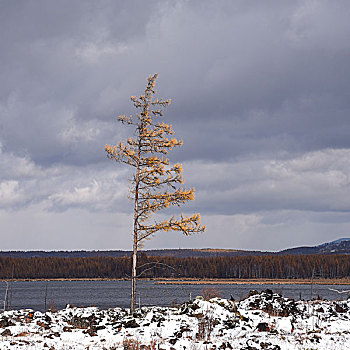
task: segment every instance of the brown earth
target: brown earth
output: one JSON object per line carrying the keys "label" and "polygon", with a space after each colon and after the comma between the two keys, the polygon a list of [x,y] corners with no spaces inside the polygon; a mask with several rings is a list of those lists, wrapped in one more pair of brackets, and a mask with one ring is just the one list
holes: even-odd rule
{"label": "brown earth", "polygon": [[[262,279],[195,279],[191,278],[167,279],[150,279],[146,278],[144,279],[138,279],[141,280],[150,281],[154,281],[158,284],[310,284],[312,283],[322,285],[350,285],[350,278],[330,279]],[[76,278],[72,279],[58,278],[56,279],[13,279],[13,281],[67,281],[65,280],[74,281],[116,281],[129,280],[127,279],[94,278]],[[11,279],[2,279],[4,280],[11,281]]]}

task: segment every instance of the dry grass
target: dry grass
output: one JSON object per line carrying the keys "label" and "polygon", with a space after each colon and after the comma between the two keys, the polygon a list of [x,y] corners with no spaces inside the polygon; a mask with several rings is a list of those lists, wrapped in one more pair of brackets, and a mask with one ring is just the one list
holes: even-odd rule
{"label": "dry grass", "polygon": [[[312,279],[206,279],[184,278],[146,278],[139,280],[150,281],[156,281],[156,284],[225,284],[310,284],[313,282],[315,284],[340,285],[350,285],[350,278],[330,279],[315,279],[312,281]],[[117,279],[109,278],[53,278],[51,279],[13,279],[13,281],[123,281],[129,279],[121,278],[115,278]]]}

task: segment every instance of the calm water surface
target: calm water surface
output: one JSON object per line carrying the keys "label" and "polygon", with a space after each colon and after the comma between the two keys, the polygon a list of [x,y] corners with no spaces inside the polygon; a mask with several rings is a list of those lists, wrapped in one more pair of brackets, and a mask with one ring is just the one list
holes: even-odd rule
{"label": "calm water surface", "polygon": [[[57,308],[64,308],[68,303],[77,306],[89,306],[93,305],[103,309],[113,307],[129,307],[131,281],[18,281],[9,283],[8,294],[9,303],[13,309],[30,308],[36,310],[45,311],[45,294],[46,298],[47,308],[52,304]],[[221,284],[215,285],[211,284],[191,285],[167,285],[157,284],[153,281],[138,281],[137,286],[137,303],[143,306],[157,305],[166,306],[175,303],[181,303],[189,300],[190,296],[202,295],[203,288],[214,288],[220,291],[221,297],[228,298],[232,295],[237,300],[246,297],[249,291],[254,289],[259,291],[269,289],[295,299],[310,299],[311,295],[314,299],[318,296],[327,299],[344,299],[348,298],[348,293],[339,294],[328,289],[349,290],[350,286],[342,285],[312,285],[307,285],[285,284]],[[3,301],[5,297],[6,282],[0,281],[0,309],[3,310]]]}

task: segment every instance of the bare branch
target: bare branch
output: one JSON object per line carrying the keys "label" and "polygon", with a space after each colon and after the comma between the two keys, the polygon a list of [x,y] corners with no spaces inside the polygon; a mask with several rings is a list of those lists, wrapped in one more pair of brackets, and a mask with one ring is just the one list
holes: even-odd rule
{"label": "bare branch", "polygon": [[157,261],[156,262],[148,263],[140,266],[137,268],[140,268],[147,265],[153,264],[155,265],[151,267],[144,270],[139,274],[138,273],[137,277],[143,276],[142,275],[148,271],[149,271],[159,266],[164,267],[168,267],[166,268],[173,269],[175,271],[177,270],[173,267],[167,264]]}

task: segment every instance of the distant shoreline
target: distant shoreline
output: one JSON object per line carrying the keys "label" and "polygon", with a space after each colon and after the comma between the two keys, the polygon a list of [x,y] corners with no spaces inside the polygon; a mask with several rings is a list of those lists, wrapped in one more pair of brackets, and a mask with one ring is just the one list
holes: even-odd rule
{"label": "distant shoreline", "polygon": [[280,279],[220,279],[214,279],[200,280],[196,279],[182,280],[161,280],[155,283],[160,284],[180,284],[182,285],[187,284],[207,284],[211,285],[226,284],[237,284],[235,285],[244,284],[277,284],[275,285],[284,284],[307,284],[330,285],[350,285],[350,278],[344,278],[340,279]]}
{"label": "distant shoreline", "polygon": [[[270,284],[274,285],[285,284],[306,284],[329,285],[350,285],[350,278],[332,279],[261,279],[206,279],[184,278],[172,279],[156,278],[150,279],[138,279],[138,281],[152,281],[157,284],[172,285],[210,285],[231,284],[235,285],[244,284]],[[22,282],[29,281],[27,282],[44,281],[130,281],[130,279],[119,278],[115,279],[107,278],[61,278],[39,279],[32,279],[28,278],[22,279],[15,279],[1,279],[0,283],[5,281]]]}

